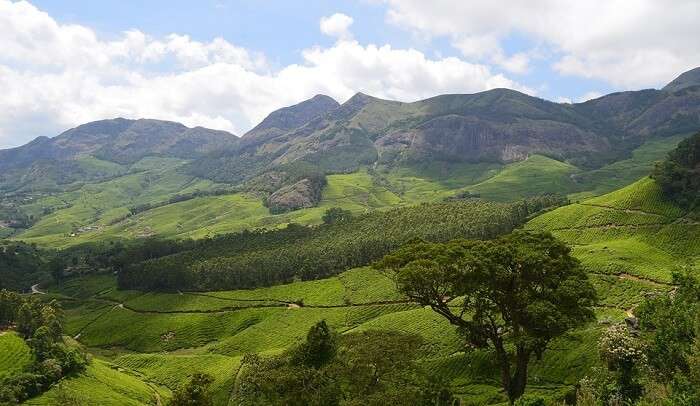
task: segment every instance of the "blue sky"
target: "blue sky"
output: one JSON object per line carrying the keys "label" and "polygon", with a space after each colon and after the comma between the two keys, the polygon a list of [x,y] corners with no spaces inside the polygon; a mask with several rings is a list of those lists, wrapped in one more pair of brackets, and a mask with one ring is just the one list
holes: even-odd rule
{"label": "blue sky", "polygon": [[233,0],[171,1],[0,0],[0,48],[0,93],[0,148],[20,145],[39,135],[53,136],[66,129],[88,121],[119,116],[159,118],[226,130],[241,136],[269,112],[323,92],[342,102],[358,91],[385,98],[410,102],[443,93],[472,93],[496,87],[508,87],[557,102],[578,102],[616,91],[662,86],[683,71],[700,65],[700,24],[700,2],[693,0],[599,0],[581,1],[451,0]]}
{"label": "blue sky", "polygon": [[[386,21],[387,3],[356,0],[327,1],[317,0],[243,0],[164,1],[160,0],[134,1],[37,0],[32,2],[62,23],[75,23],[88,26],[108,37],[136,28],[155,36],[164,36],[171,33],[184,33],[199,41],[209,41],[216,37],[222,37],[231,42],[249,49],[264,53],[273,65],[278,67],[300,62],[300,53],[311,45],[332,46],[335,40],[321,33],[318,26],[320,18],[340,12],[352,17],[354,38],[364,44],[389,44],[396,48],[415,48],[430,56],[460,56],[460,52],[444,37],[425,39]],[[554,100],[565,98],[575,101],[589,92],[604,94],[617,89],[601,80],[559,75],[552,70],[547,60],[534,62],[527,74],[514,76],[521,83],[538,90],[538,96]],[[534,42],[525,36],[511,35],[504,40],[503,47],[507,52],[514,53],[532,48]],[[494,72],[503,72],[496,66]]]}

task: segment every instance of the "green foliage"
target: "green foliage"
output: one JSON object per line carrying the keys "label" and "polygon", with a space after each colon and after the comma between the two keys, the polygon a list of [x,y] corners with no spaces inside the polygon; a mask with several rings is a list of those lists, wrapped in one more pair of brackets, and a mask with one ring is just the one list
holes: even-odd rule
{"label": "green foliage", "polygon": [[24,372],[4,377],[0,376],[0,402],[19,402],[35,396],[46,390],[53,384],[68,375],[83,371],[88,362],[87,357],[79,350],[67,347],[62,341],[62,326],[59,320],[62,314],[56,302],[45,303],[32,297],[17,297],[5,291],[0,291],[0,307],[5,308],[15,306],[6,311],[6,317],[15,317],[5,321],[9,323],[16,322],[18,331],[25,337],[33,355],[34,362],[24,368]]}
{"label": "green foliage", "polygon": [[676,202],[681,206],[686,208],[693,209],[700,206],[700,132],[680,143],[678,147],[669,154],[667,159],[657,165],[653,172],[652,176],[660,185],[666,197]]}
{"label": "green foliage", "polygon": [[[532,355],[540,357],[551,340],[593,318],[592,307],[596,300],[595,290],[574,258],[570,256],[570,248],[548,234],[534,234],[518,232],[492,241],[477,241],[459,240],[444,244],[417,243],[408,245],[384,258],[375,267],[394,273],[400,290],[410,298],[432,309],[458,328],[467,343],[478,348],[492,347],[495,351],[502,374],[502,385],[512,403],[524,393],[527,377],[527,368]],[[449,303],[456,298],[462,299],[458,308]],[[515,349],[512,355],[505,342],[511,342]]]}
{"label": "green foliage", "polygon": [[349,220],[352,219],[352,212],[343,209],[338,207],[334,207],[327,209],[322,217],[323,224],[331,224]]}
{"label": "green foliage", "polygon": [[[236,397],[241,405],[272,404],[303,405],[450,405],[453,397],[442,382],[430,379],[415,361],[421,340],[415,336],[392,332],[366,331],[339,337],[338,347],[324,363],[311,366],[305,363],[305,359],[298,357],[300,347],[295,348],[279,356],[264,359],[258,356],[247,356],[244,360],[244,370]],[[308,334],[309,340],[299,346],[309,348],[312,341],[317,340],[315,330],[327,331],[318,323]]]}
{"label": "green foliage", "polygon": [[193,375],[189,381],[173,393],[173,397],[169,403],[172,406],[212,406],[213,404],[209,390],[210,386],[214,379],[208,375],[199,373]]}
{"label": "green foliage", "polygon": [[297,279],[308,280],[331,276],[348,269],[366,265],[392,250],[413,239],[420,238],[432,241],[445,241],[455,238],[491,238],[510,231],[542,208],[558,202],[556,198],[543,197],[509,204],[502,204],[477,201],[435,203],[396,209],[385,212],[372,212],[343,222],[323,225],[311,229],[299,226],[288,226],[285,230],[247,232],[216,238],[197,245],[195,249],[178,254],[135,264],[119,272],[119,288],[167,290],[183,289],[196,290],[208,290],[246,288],[284,283]]}
{"label": "green foliage", "polygon": [[311,327],[307,335],[305,342],[297,348],[292,357],[295,364],[301,365],[312,368],[319,369],[330,362],[335,357],[337,349],[336,338],[324,320],[323,320]]}
{"label": "green foliage", "polygon": [[30,285],[44,281],[48,278],[48,271],[46,265],[46,254],[38,249],[34,246],[18,242],[0,241],[0,289],[5,289],[17,291],[22,291],[28,289]]}
{"label": "green foliage", "polygon": [[614,397],[625,402],[634,402],[642,395],[643,387],[639,381],[640,376],[646,365],[647,361],[643,345],[639,340],[632,336],[625,325],[617,324],[607,329],[600,339],[599,348],[600,355],[614,381],[615,388],[614,392],[608,395],[607,401]]}

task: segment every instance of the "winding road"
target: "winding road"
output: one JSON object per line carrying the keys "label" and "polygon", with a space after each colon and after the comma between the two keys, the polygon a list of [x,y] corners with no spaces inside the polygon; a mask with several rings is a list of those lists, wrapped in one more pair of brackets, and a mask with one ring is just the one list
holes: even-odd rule
{"label": "winding road", "polygon": [[40,291],[38,288],[39,284],[35,284],[31,286],[31,293],[34,294],[45,294],[45,292]]}

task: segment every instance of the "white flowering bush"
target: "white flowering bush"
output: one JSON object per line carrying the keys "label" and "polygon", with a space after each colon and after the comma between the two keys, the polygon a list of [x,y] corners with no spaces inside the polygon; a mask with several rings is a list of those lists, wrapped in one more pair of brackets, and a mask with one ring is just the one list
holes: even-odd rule
{"label": "white flowering bush", "polygon": [[627,327],[621,324],[616,324],[608,328],[602,335],[599,342],[599,353],[601,358],[607,366],[607,370],[598,370],[591,379],[582,381],[582,388],[588,387],[590,394],[599,399],[603,404],[612,405],[631,403],[640,398],[643,392],[643,387],[638,380],[642,371],[647,369],[648,364],[643,344],[636,338],[629,334]]}
{"label": "white flowering bush", "polygon": [[599,341],[599,352],[601,357],[606,363],[608,367],[611,371],[628,371],[634,368],[644,369],[647,364],[647,360],[642,343],[637,339],[630,335],[626,327],[621,324],[617,324],[608,328]]}

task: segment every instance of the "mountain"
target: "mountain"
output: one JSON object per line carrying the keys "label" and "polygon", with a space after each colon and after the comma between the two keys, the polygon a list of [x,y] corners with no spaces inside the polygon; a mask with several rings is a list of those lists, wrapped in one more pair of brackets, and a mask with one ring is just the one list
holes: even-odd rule
{"label": "mountain", "polygon": [[248,145],[264,141],[299,127],[315,118],[323,115],[338,108],[341,105],[331,97],[323,95],[317,95],[312,98],[292,106],[286,107],[275,111],[271,113],[259,124],[242,137],[242,144]]}
{"label": "mountain", "polygon": [[45,182],[48,176],[58,185],[81,180],[93,180],[106,178],[115,173],[122,173],[123,169],[118,166],[132,164],[147,156],[158,156],[188,159],[193,159],[224,148],[237,142],[238,138],[227,132],[207,129],[200,127],[190,128],[178,123],[151,119],[130,120],[119,118],[88,123],[69,130],[53,138],[40,137],[21,147],[0,151],[0,189],[13,190],[29,185],[34,186],[38,182]]}
{"label": "mountain", "polygon": [[698,67],[682,74],[667,85],[663,89],[664,91],[671,92],[675,92],[686,88],[700,85],[700,67]]}
{"label": "mountain", "polygon": [[[692,132],[700,129],[700,87],[687,87],[679,93],[653,89],[615,93],[583,103],[573,104],[555,103],[508,89],[497,89],[474,94],[444,95],[412,103],[383,100],[359,93],[334,109],[331,102],[324,103],[328,110],[310,119],[313,114],[290,114],[304,105],[317,106],[316,98],[295,106],[275,112],[242,139],[241,143],[233,150],[198,159],[189,167],[190,173],[221,182],[241,183],[271,173],[273,178],[282,178],[289,173],[289,165],[312,167],[324,173],[349,172],[363,165],[377,164],[393,166],[429,162],[488,162],[505,163],[521,161],[534,154],[543,154],[582,168],[592,169],[629,157],[630,152],[652,138]],[[685,83],[693,71],[682,75],[672,83],[681,81]],[[289,178],[298,182],[303,174]],[[284,185],[272,185],[273,189]]]}
{"label": "mountain", "polygon": [[[451,168],[455,165],[489,165],[493,168],[526,161],[532,156],[546,157],[554,168],[563,165],[556,173],[568,173],[567,189],[561,193],[583,192],[597,188],[590,182],[607,181],[600,176],[579,176],[581,172],[619,173],[638,148],[651,142],[661,142],[666,151],[674,146],[660,140],[671,139],[700,130],[700,86],[693,86],[698,69],[682,74],[662,90],[649,89],[614,93],[580,104],[556,103],[507,89],[496,89],[473,94],[450,94],[410,103],[380,99],[359,92],[342,104],[323,94],[272,112],[259,124],[240,138],[225,132],[185,126],[168,121],[115,119],[94,122],[69,130],[54,138],[41,137],[22,147],[0,151],[0,190],[19,193],[60,191],[76,185],[111,179],[133,172],[132,166],[144,158],[153,156],[180,160],[173,170],[181,176],[172,185],[187,185],[190,179],[226,184],[259,195],[270,209],[277,212],[318,205],[327,174],[353,173],[362,168],[396,170],[409,167]],[[173,189],[167,191],[168,199],[195,195],[203,190],[190,188],[185,194]],[[143,195],[128,205],[162,204]],[[522,172],[536,177],[536,159],[525,165]],[[544,185],[549,181],[543,176],[532,184]],[[576,184],[577,179],[588,179],[583,187]],[[394,182],[389,189],[403,194]],[[481,190],[473,181],[459,186],[474,185],[474,190]],[[453,176],[443,168],[442,179]],[[480,176],[478,171],[469,177],[475,182]],[[614,186],[606,186],[602,192],[613,190]],[[384,182],[374,174],[374,182]],[[430,172],[417,173],[422,178]]]}

